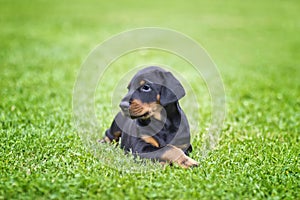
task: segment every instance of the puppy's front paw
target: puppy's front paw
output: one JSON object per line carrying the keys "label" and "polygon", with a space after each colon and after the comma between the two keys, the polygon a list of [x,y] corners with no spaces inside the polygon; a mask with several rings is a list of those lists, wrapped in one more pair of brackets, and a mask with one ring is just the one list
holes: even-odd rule
{"label": "puppy's front paw", "polygon": [[197,167],[199,164],[198,162],[191,158],[185,155],[181,155],[183,156],[180,156],[178,160],[176,160],[176,163],[183,168]]}
{"label": "puppy's front paw", "polygon": [[99,143],[111,143],[111,140],[106,136],[103,138],[98,140]]}

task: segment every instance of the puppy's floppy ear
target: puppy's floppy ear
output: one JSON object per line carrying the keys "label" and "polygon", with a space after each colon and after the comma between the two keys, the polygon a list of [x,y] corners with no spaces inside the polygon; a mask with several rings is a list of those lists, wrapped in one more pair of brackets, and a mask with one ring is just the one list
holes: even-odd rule
{"label": "puppy's floppy ear", "polygon": [[179,81],[169,72],[164,72],[161,74],[163,77],[163,84],[161,85],[160,98],[160,104],[163,106],[177,101],[182,98],[185,94],[185,91],[183,87]]}

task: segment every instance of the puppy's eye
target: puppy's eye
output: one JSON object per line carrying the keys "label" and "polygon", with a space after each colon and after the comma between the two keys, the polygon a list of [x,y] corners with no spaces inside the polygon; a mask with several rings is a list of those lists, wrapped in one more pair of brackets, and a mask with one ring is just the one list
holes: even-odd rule
{"label": "puppy's eye", "polygon": [[146,84],[142,86],[141,89],[142,92],[150,92],[151,91],[151,87],[147,84]]}

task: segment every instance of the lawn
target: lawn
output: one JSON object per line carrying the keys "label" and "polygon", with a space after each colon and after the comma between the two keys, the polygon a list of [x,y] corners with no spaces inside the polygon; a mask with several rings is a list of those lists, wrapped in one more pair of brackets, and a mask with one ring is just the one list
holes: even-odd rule
{"label": "lawn", "polygon": [[[235,0],[225,1],[130,1],[84,1],[0,0],[0,147],[0,199],[264,199],[300,199],[300,67],[299,63],[300,47],[300,3],[296,1],[252,1],[247,2]],[[193,152],[190,156],[200,162],[200,167],[186,170],[175,166],[163,168],[152,163],[141,164],[130,160],[117,160],[125,157],[119,150],[106,146],[87,147],[82,139],[74,123],[72,105],[73,89],[82,64],[95,47],[112,36],[124,31],[140,27],[160,27],[172,29],[184,33],[195,40],[205,48],[217,66],[224,84],[226,95],[226,117],[221,132],[219,145],[206,156],[203,156],[203,136],[210,124],[211,108],[211,100],[204,81],[194,75],[193,67],[182,59],[169,53],[152,50],[137,52],[123,56],[111,65],[100,81],[95,93],[95,110],[99,124],[97,133],[92,133],[94,138],[101,137],[110,124],[118,108],[112,100],[114,89],[119,88],[122,94],[126,93],[126,84],[121,89],[120,82],[125,73],[138,65],[146,63],[160,63],[173,68],[182,79],[186,87],[191,89],[181,103],[191,124]],[[134,170],[140,166],[142,171]],[[106,161],[101,157],[105,154]]]}

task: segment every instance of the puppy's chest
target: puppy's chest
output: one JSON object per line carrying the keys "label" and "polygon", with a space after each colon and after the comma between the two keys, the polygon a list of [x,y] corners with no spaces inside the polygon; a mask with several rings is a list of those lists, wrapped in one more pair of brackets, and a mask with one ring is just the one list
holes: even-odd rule
{"label": "puppy's chest", "polygon": [[123,132],[121,138],[121,147],[128,151],[131,149],[135,150],[138,146],[139,148],[144,142],[149,143],[149,141],[153,141],[156,147],[157,146],[162,147],[168,144],[170,144],[176,135],[178,130],[173,124],[168,121],[163,124],[162,122],[158,121],[153,121],[153,123],[143,126],[141,126],[137,125],[136,121],[132,121],[130,128],[127,130],[130,130],[130,133]]}
{"label": "puppy's chest", "polygon": [[160,146],[165,146],[165,145],[170,143],[175,136],[178,130],[173,127],[164,126],[161,130],[157,132],[153,131],[138,130],[138,134],[140,138],[145,137],[145,136],[152,137],[158,142]]}

